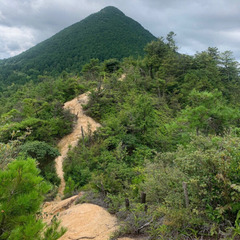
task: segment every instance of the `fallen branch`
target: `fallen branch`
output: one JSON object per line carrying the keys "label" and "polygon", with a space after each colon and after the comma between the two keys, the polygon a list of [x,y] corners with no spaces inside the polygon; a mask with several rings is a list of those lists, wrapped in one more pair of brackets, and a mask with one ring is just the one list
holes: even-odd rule
{"label": "fallen branch", "polygon": [[77,239],[69,237],[69,239],[74,240],[87,239],[95,239],[95,237],[88,237],[84,236],[84,237],[77,238]]}
{"label": "fallen branch", "polygon": [[148,222],[143,225],[137,229],[137,233],[138,233],[143,229],[149,226],[153,221],[153,219],[150,219],[152,220]]}

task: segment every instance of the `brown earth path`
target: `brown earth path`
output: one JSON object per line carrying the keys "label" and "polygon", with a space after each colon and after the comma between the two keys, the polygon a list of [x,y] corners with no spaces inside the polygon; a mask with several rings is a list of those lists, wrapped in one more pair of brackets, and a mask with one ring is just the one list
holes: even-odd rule
{"label": "brown earth path", "polygon": [[[58,145],[59,150],[61,155],[55,159],[57,173],[61,180],[61,182],[56,199],[51,202],[46,202],[43,207],[44,219],[45,223],[50,223],[53,216],[57,215],[59,220],[61,220],[61,225],[67,228],[67,232],[58,240],[80,240],[78,239],[86,240],[90,239],[99,240],[107,240],[116,229],[117,231],[118,225],[116,217],[108,213],[105,209],[93,204],[76,204],[77,200],[81,197],[82,193],[76,196],[63,200],[60,200],[63,196],[65,185],[63,167],[63,161],[66,156],[69,149],[75,147],[82,136],[82,128],[85,134],[93,132],[101,125],[91,118],[85,115],[83,109],[82,104],[87,104],[88,100],[89,100],[88,93],[84,93],[70,101],[66,102],[64,105],[64,109],[69,109],[71,113],[77,115],[77,121],[72,133],[62,138]],[[122,238],[121,240],[132,240],[129,238]]]}
{"label": "brown earth path", "polygon": [[56,170],[58,175],[61,180],[61,182],[56,199],[56,200],[60,200],[63,195],[64,190],[65,186],[64,176],[63,169],[63,161],[66,156],[69,149],[69,147],[73,148],[78,145],[77,144],[79,140],[82,136],[82,127],[85,135],[90,131],[93,132],[99,127],[100,127],[100,124],[96,122],[91,118],[84,114],[82,104],[87,104],[87,103],[89,99],[88,94],[89,96],[89,92],[82,94],[72,100],[65,103],[64,105],[64,109],[69,109],[71,113],[77,116],[77,121],[75,126],[73,132],[66,136],[62,138],[58,144],[58,147],[61,155],[57,158],[55,159],[56,165]]}

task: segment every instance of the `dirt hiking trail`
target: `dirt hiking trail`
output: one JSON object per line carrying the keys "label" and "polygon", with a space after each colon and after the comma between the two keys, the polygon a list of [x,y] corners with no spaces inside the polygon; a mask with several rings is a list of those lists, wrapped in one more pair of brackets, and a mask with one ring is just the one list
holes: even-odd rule
{"label": "dirt hiking trail", "polygon": [[56,170],[58,175],[61,180],[61,182],[56,199],[56,200],[60,200],[63,195],[64,190],[65,186],[64,176],[63,169],[63,161],[66,156],[69,149],[69,147],[73,148],[78,145],[78,141],[82,136],[82,128],[84,132],[84,135],[87,135],[89,131],[94,132],[97,128],[101,126],[100,124],[96,122],[91,118],[85,115],[83,109],[82,104],[87,104],[87,103],[89,99],[88,94],[89,96],[89,92],[82,94],[72,100],[65,103],[64,105],[64,109],[69,109],[71,113],[77,116],[77,120],[76,124],[72,133],[62,138],[58,144],[58,147],[61,155],[57,158],[55,159],[56,165]]}
{"label": "dirt hiking trail", "polygon": [[[72,133],[62,138],[58,145],[59,150],[61,155],[55,159],[56,166],[56,170],[61,182],[56,199],[51,202],[46,202],[43,207],[44,219],[45,223],[50,223],[54,215],[57,215],[59,220],[61,221],[61,225],[67,228],[67,232],[58,240],[80,240],[78,239],[86,240],[90,239],[99,240],[106,240],[118,229],[118,225],[116,217],[108,213],[105,209],[93,204],[76,204],[77,200],[81,197],[82,193],[77,196],[74,196],[64,200],[60,200],[64,195],[64,191],[65,185],[63,167],[63,161],[66,156],[69,149],[77,146],[79,140],[82,136],[82,129],[85,135],[89,134],[89,132],[93,132],[101,125],[93,120],[93,119],[85,115],[83,109],[82,104],[87,104],[89,92],[82,94],[72,100],[65,103],[64,105],[64,109],[69,109],[72,114],[76,115],[77,121]],[[130,240],[130,238],[119,238],[119,240]]]}

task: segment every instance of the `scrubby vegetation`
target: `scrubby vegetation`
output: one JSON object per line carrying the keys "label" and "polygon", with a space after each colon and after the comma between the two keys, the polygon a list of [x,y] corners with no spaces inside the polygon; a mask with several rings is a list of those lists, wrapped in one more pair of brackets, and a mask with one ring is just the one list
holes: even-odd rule
{"label": "scrubby vegetation", "polygon": [[21,87],[10,86],[7,91],[1,93],[0,138],[0,239],[48,239],[52,240],[57,239],[66,231],[59,227],[59,223],[55,218],[50,226],[46,226],[41,220],[40,209],[43,201],[47,195],[48,200],[52,199],[56,193],[56,189],[60,181],[56,173],[54,161],[55,157],[59,155],[56,145],[57,141],[72,130],[74,117],[70,113],[63,110],[63,103],[85,90],[76,77],[73,78],[64,74],[55,79],[46,76],[42,77],[44,81],[37,85],[31,82]]}
{"label": "scrubby vegetation", "polygon": [[[240,177],[239,98],[239,67],[229,51],[220,53],[217,48],[210,48],[193,56],[178,54],[174,39],[174,33],[170,32],[165,40],[161,38],[146,45],[144,57],[138,59],[131,57],[122,60],[110,59],[103,62],[95,58],[86,63],[78,74],[64,72],[57,77],[39,76],[40,83],[29,82],[21,87],[12,85],[1,92],[0,103],[0,142],[1,171],[0,218],[0,239],[14,239],[21,234],[33,234],[42,230],[42,223],[35,218],[40,202],[52,185],[57,185],[59,181],[54,173],[53,159],[57,156],[56,143],[60,138],[71,131],[74,118],[69,113],[62,110],[63,103],[68,100],[87,90],[91,91],[89,103],[84,107],[87,114],[101,123],[102,127],[79,142],[78,146],[70,151],[64,165],[66,185],[65,194],[68,196],[83,189],[91,192],[90,196],[99,196],[111,212],[117,214],[124,224],[116,235],[137,234],[148,234],[151,239],[224,239],[236,239],[240,236],[239,223]],[[31,177],[21,182],[21,173]],[[30,207],[28,205],[39,196],[39,201]],[[22,190],[12,196],[18,188]],[[29,158],[34,158],[38,163],[38,169],[34,160]],[[30,190],[32,180],[35,184]],[[9,205],[9,198],[14,203]],[[90,197],[85,196],[86,202]],[[9,211],[6,218],[5,211]]]}
{"label": "scrubby vegetation", "polygon": [[[165,41],[160,39],[147,45],[145,49],[147,55],[142,59],[135,60],[129,57],[120,63],[120,67],[116,71],[101,73],[104,66],[95,61],[88,64],[88,76],[93,76],[103,87],[91,93],[89,102],[86,108],[86,112],[101,123],[102,127],[95,133],[79,143],[78,147],[69,152],[68,157],[65,162],[65,178],[67,182],[66,194],[81,189],[91,189],[99,194],[104,200],[110,211],[117,214],[124,223],[118,235],[146,233],[153,239],[193,239],[203,237],[215,239],[224,238],[236,238],[239,233],[239,162],[239,86],[238,63],[229,56],[230,52],[221,53],[215,48],[210,48],[205,51],[192,56],[177,54],[172,32]],[[146,203],[141,203],[140,195],[146,193]],[[124,72],[125,77],[123,81],[118,80]],[[125,205],[125,201],[129,202],[131,206]]]}

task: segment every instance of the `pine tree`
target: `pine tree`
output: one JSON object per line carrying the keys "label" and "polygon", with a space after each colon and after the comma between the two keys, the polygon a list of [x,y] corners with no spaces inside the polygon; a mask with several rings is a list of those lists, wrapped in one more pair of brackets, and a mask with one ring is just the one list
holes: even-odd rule
{"label": "pine tree", "polygon": [[[44,196],[51,188],[39,175],[40,171],[36,166],[36,161],[30,158],[26,159],[21,158],[10,163],[5,170],[0,170],[0,239],[19,240],[19,239],[36,240],[41,240],[46,239],[43,233],[46,227],[42,220],[37,218],[37,213],[39,212]],[[51,228],[56,232],[56,235],[60,235],[64,233],[63,228],[59,231],[55,227]],[[58,239],[53,237],[51,239]]]}

